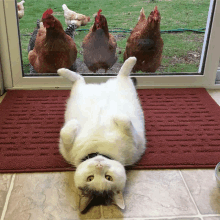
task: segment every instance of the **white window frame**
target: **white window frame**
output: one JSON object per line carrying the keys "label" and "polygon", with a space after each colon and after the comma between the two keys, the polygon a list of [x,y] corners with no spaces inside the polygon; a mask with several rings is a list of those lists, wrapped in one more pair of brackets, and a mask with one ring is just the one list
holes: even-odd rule
{"label": "white window frame", "polygon": [[[15,2],[14,0],[4,0],[0,2],[0,52],[2,63],[3,76],[6,89],[68,89],[72,86],[70,82],[58,76],[22,77],[22,71],[20,55],[19,40],[17,24]],[[203,46],[202,58],[205,54],[204,53],[206,45],[208,47],[204,67],[204,75],[173,75],[141,76],[135,76],[137,80],[137,89],[156,88],[178,88],[199,87],[203,87],[209,89],[215,89],[220,88],[220,85],[215,84],[216,75],[220,56],[220,0],[210,0],[210,4],[207,25],[210,23],[212,9],[214,11],[211,30],[208,43]],[[98,83],[103,82],[114,76],[84,76],[87,83]],[[208,32],[206,27],[206,32],[204,42],[208,39]]]}

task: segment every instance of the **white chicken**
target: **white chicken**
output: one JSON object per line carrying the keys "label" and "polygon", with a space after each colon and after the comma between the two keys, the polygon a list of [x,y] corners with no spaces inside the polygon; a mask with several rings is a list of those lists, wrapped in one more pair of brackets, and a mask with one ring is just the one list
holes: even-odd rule
{"label": "white chicken", "polygon": [[78,27],[77,28],[81,26],[85,26],[90,20],[90,17],[78,13],[69,9],[68,8],[65,3],[64,5],[63,3],[62,7],[64,11],[65,22],[68,27],[70,24],[74,24]]}
{"label": "white chicken", "polygon": [[18,17],[20,20],[24,15],[24,8],[23,3],[26,1],[22,0],[21,2],[17,3]]}

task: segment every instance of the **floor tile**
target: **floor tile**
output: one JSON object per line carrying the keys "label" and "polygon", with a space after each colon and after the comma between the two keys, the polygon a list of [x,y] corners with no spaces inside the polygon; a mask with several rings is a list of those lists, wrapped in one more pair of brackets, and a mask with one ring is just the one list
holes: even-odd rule
{"label": "floor tile", "polygon": [[76,192],[73,182],[73,172],[65,172],[61,173],[45,173],[23,174],[16,174],[14,185],[11,195],[6,214],[5,219],[15,220],[26,219],[30,220],[49,219],[65,220],[86,219],[99,219],[101,216],[100,207],[96,206],[92,207],[87,213],[82,215],[78,211],[78,195]]}
{"label": "floor tile", "polygon": [[11,179],[12,175],[10,174],[1,174],[0,177],[0,215],[1,217],[2,213],[4,207],[5,201],[9,188],[11,181]]}
{"label": "floor tile", "polygon": [[124,194],[125,202],[126,206],[125,210],[121,210],[114,205],[102,207],[103,213],[104,218],[140,218],[153,217],[187,215],[196,215],[197,211],[193,203],[190,198],[179,171],[177,170],[166,170],[158,171],[160,170],[137,171],[132,170],[127,173],[127,185]]}
{"label": "floor tile", "polygon": [[219,106],[220,104],[220,90],[218,89],[207,89],[207,91],[211,96],[217,103]]}
{"label": "floor tile", "polygon": [[0,104],[4,98],[6,94],[5,92],[1,97],[0,95]]}
{"label": "floor tile", "polygon": [[216,180],[215,177],[214,169],[199,169],[197,170],[181,170],[182,174],[191,193],[201,214],[220,214],[220,190],[217,186]]}

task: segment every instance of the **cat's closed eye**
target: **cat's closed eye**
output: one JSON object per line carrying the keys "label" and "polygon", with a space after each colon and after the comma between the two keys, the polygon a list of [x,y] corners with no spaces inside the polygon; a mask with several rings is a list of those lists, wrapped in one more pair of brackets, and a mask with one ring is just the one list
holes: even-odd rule
{"label": "cat's closed eye", "polygon": [[113,178],[109,175],[105,175],[105,178],[109,181],[113,181]]}
{"label": "cat's closed eye", "polygon": [[87,178],[87,182],[91,182],[94,178],[94,177],[95,176],[91,175]]}

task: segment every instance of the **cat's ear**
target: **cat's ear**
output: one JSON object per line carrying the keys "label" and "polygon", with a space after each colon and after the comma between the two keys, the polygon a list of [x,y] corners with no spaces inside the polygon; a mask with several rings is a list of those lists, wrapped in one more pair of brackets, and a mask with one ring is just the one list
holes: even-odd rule
{"label": "cat's ear", "polygon": [[114,193],[113,199],[113,203],[117,205],[119,208],[124,209],[125,207],[124,199],[123,196],[122,191],[118,191]]}
{"label": "cat's ear", "polygon": [[83,212],[90,203],[92,201],[93,197],[92,195],[88,195],[88,196],[81,195],[80,197],[79,204],[79,208],[80,212]]}
{"label": "cat's ear", "polygon": [[115,116],[113,119],[114,124],[125,134],[128,136],[130,136],[132,132],[132,124],[128,117],[126,115],[122,115],[122,114],[118,116]]}

